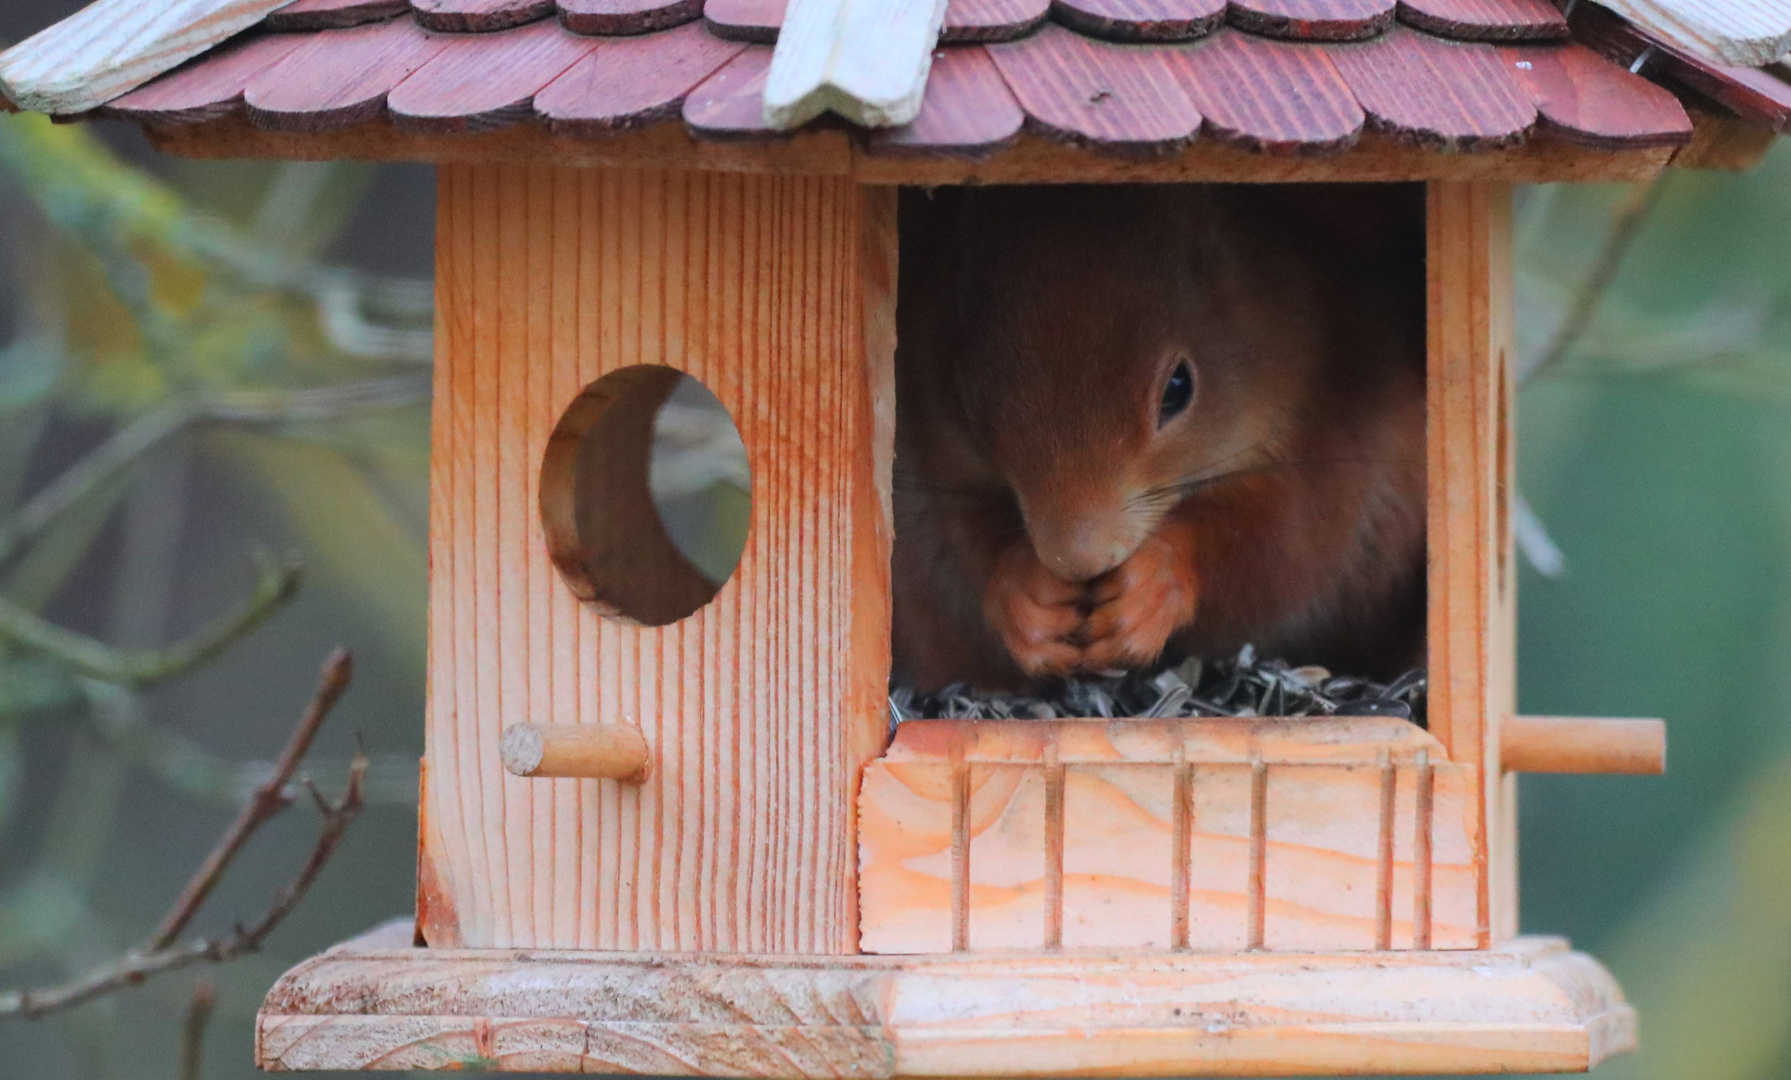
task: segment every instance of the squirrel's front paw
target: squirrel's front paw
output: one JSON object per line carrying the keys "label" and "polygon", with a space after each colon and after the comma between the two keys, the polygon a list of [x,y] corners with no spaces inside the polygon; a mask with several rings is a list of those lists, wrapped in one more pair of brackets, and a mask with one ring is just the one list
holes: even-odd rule
{"label": "squirrel's front paw", "polygon": [[1035,678],[1066,675],[1082,666],[1082,650],[1075,642],[1083,623],[1086,598],[1084,586],[1057,578],[1041,563],[1029,544],[1023,541],[1009,548],[998,558],[984,598],[984,616],[1023,671]]}
{"label": "squirrel's front paw", "polygon": [[1088,598],[1094,605],[1080,636],[1085,651],[1080,665],[1086,670],[1104,672],[1148,666],[1159,657],[1172,634],[1193,621],[1197,605],[1198,590],[1188,538],[1173,529],[1152,536],[1128,560],[1091,584]]}

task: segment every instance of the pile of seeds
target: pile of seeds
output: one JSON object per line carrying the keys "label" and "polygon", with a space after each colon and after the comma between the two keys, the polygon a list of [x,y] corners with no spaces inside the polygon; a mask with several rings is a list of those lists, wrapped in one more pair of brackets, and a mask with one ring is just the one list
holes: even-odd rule
{"label": "pile of seeds", "polygon": [[958,685],[933,694],[917,694],[910,688],[893,686],[890,698],[892,724],[911,719],[1028,719],[1142,717],[1159,718],[1277,716],[1395,716],[1424,722],[1426,683],[1423,671],[1411,671],[1389,684],[1335,675],[1320,667],[1291,668],[1280,660],[1258,660],[1253,647],[1246,646],[1231,660],[1212,662],[1190,659],[1173,668],[1108,677],[1065,681],[1046,696],[980,694]]}

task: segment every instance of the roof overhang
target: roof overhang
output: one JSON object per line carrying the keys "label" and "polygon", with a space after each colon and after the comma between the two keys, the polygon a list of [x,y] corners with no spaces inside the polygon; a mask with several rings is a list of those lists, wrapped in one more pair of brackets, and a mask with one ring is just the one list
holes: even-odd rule
{"label": "roof overhang", "polygon": [[[1791,69],[1737,67],[1714,59],[1709,30],[1675,42],[1585,0],[1411,0],[949,0],[773,0],[293,0],[104,0],[0,57],[0,88],[36,110],[136,120],[164,150],[189,156],[663,165],[726,170],[851,174],[873,183],[1167,180],[1419,180],[1610,181],[1649,175],[1669,162],[1747,164],[1737,145],[1764,148],[1772,131],[1791,131]],[[71,26],[94,35],[98,11],[123,29],[86,47]],[[1292,5],[1312,18],[1267,17]],[[128,20],[148,7],[158,13],[148,24]]]}

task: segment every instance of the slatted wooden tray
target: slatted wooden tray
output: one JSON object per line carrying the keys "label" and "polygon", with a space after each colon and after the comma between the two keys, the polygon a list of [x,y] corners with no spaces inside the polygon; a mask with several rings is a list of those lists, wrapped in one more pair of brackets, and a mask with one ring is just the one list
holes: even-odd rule
{"label": "slatted wooden tray", "polygon": [[914,721],[902,725],[889,752],[866,770],[860,801],[861,947],[872,953],[927,953],[995,949],[1354,950],[1476,947],[1486,940],[1478,921],[1478,769],[1449,762],[1441,742],[1408,721],[1393,718],[982,721]]}

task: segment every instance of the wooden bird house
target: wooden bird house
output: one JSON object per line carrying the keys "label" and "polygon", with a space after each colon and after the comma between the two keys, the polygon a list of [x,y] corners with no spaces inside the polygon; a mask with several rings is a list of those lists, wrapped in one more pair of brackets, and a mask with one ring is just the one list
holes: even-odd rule
{"label": "wooden bird house", "polygon": [[[439,163],[428,706],[415,916],[304,962],[273,987],[260,1016],[258,1059],[268,1069],[466,1068],[769,1077],[1359,1074],[1583,1070],[1634,1045],[1636,1018],[1605,969],[1557,939],[1518,936],[1513,771],[1658,771],[1664,737],[1657,722],[1535,719],[1513,715],[1511,191],[1515,183],[1634,181],[1670,166],[1746,165],[1791,124],[1791,9],[1774,0],[904,0],[139,0],[102,0],[0,57],[0,91],[20,110],[136,120],[163,151],[195,157],[411,160]],[[1429,719],[934,721],[889,726],[891,494],[899,185],[1415,181],[1428,183]],[[735,571],[719,586],[664,543],[644,479],[654,414],[690,375],[732,416],[751,471],[750,527]]]}

